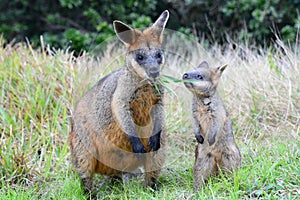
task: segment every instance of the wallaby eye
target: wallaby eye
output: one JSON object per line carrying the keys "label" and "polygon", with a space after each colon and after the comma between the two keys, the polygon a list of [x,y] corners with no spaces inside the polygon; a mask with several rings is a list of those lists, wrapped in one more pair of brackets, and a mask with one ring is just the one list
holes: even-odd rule
{"label": "wallaby eye", "polygon": [[157,52],[156,54],[156,58],[161,58],[162,57],[162,53],[161,52]]}
{"label": "wallaby eye", "polygon": [[136,59],[140,61],[142,61],[144,58],[144,56],[140,54],[136,54]]}
{"label": "wallaby eye", "polygon": [[203,76],[199,74],[197,76],[197,80],[203,80]]}

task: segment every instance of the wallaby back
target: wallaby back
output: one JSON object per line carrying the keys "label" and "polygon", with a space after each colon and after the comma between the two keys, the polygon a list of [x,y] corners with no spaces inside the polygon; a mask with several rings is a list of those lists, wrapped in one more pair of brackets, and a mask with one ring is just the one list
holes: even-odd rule
{"label": "wallaby back", "polygon": [[142,31],[134,29],[119,21],[114,21],[114,25],[115,31],[120,40],[126,45],[127,49],[125,66],[118,70],[114,71],[96,83],[78,102],[75,109],[72,122],[72,129],[70,135],[70,143],[72,159],[74,167],[82,180],[84,188],[87,192],[92,190],[92,178],[94,173],[99,173],[105,175],[115,175],[133,171],[142,165],[145,167],[146,175],[146,184],[152,187],[156,187],[156,179],[158,178],[164,159],[164,150],[165,140],[164,121],[163,88],[160,84],[156,83],[160,91],[155,90],[154,84],[159,77],[161,68],[164,62],[164,56],[161,48],[163,31],[169,16],[168,11],[164,11],[154,24],[146,30]]}

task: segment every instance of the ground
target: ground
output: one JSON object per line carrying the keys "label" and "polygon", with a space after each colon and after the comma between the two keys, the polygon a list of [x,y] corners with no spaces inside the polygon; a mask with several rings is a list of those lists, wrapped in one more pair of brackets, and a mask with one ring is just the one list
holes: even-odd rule
{"label": "ground", "polygon": [[[219,92],[231,116],[233,122],[235,138],[242,154],[242,167],[230,176],[223,175],[211,178],[203,189],[194,192],[192,169],[194,161],[194,151],[196,143],[191,126],[189,109],[191,94],[185,88],[182,82],[175,82],[166,83],[167,90],[166,109],[168,140],[168,152],[167,161],[159,180],[161,188],[158,192],[142,186],[143,179],[140,175],[126,178],[122,182],[114,182],[105,177],[96,176],[94,182],[97,198],[102,199],[200,199],[204,198],[247,199],[251,198],[276,199],[296,199],[300,197],[300,125],[300,62],[299,49],[278,42],[268,49],[248,46],[229,44],[222,48],[217,45],[204,48],[204,44],[186,42],[179,45],[175,45],[179,39],[174,36],[168,38],[173,41],[165,50],[166,62],[163,73],[180,79],[183,73],[191,69],[205,59],[213,67],[225,64],[229,64],[221,79]],[[0,199],[85,199],[78,177],[72,168],[68,143],[68,135],[70,128],[70,119],[75,103],[98,79],[124,63],[124,48],[114,49],[114,44],[108,45],[104,58],[98,59],[87,54],[76,58],[69,51],[52,50],[48,48],[33,50],[30,45],[21,43],[0,48],[0,77],[1,81],[0,118]]]}

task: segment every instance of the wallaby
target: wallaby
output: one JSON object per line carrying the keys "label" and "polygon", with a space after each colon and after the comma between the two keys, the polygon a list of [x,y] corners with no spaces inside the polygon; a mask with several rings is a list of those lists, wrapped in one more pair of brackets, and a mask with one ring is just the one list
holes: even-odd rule
{"label": "wallaby", "polygon": [[92,178],[95,173],[112,176],[119,175],[128,172],[132,172],[141,166],[145,167],[145,184],[156,189],[157,181],[165,158],[164,147],[166,142],[165,127],[164,104],[164,91],[162,85],[155,81],[160,75],[161,68],[165,61],[162,46],[163,32],[169,16],[169,11],[164,11],[152,26],[142,31],[137,29],[134,29],[120,21],[113,22],[115,32],[120,40],[125,44],[127,48],[125,62],[125,66],[118,70],[112,72],[96,83],[77,103],[72,119],[72,127],[69,138],[72,160],[75,171],[77,171],[81,179],[86,193],[92,191]]}
{"label": "wallaby", "polygon": [[241,164],[241,159],[240,152],[234,140],[234,138],[231,121],[228,113],[217,91],[218,82],[227,65],[221,66],[217,68],[210,68],[207,62],[204,61],[195,69],[183,75],[184,85],[193,93],[192,106],[192,123],[196,139],[198,143],[195,151],[194,180],[195,188],[199,188],[203,186],[204,182],[212,175],[217,175],[220,169],[227,173],[237,169]]}

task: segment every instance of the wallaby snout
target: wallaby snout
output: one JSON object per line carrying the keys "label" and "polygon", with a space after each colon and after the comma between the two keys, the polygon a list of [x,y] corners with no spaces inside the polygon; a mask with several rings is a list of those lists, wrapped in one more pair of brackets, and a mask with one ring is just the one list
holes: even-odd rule
{"label": "wallaby snout", "polygon": [[160,73],[160,69],[158,68],[151,68],[149,71],[149,73],[150,77],[155,78],[159,77]]}
{"label": "wallaby snout", "polygon": [[200,71],[192,70],[194,71],[192,71],[188,73],[183,74],[183,80],[191,80],[200,81],[204,79],[204,78]]}
{"label": "wallaby snout", "polygon": [[182,78],[185,79],[183,80],[189,79],[189,75],[186,73],[185,73]]}
{"label": "wallaby snout", "polygon": [[140,62],[141,68],[142,66],[145,70],[150,80],[151,79],[155,79],[159,77],[160,75],[161,67],[164,62],[164,56],[161,50],[159,49],[153,49],[143,56],[144,62]]}

